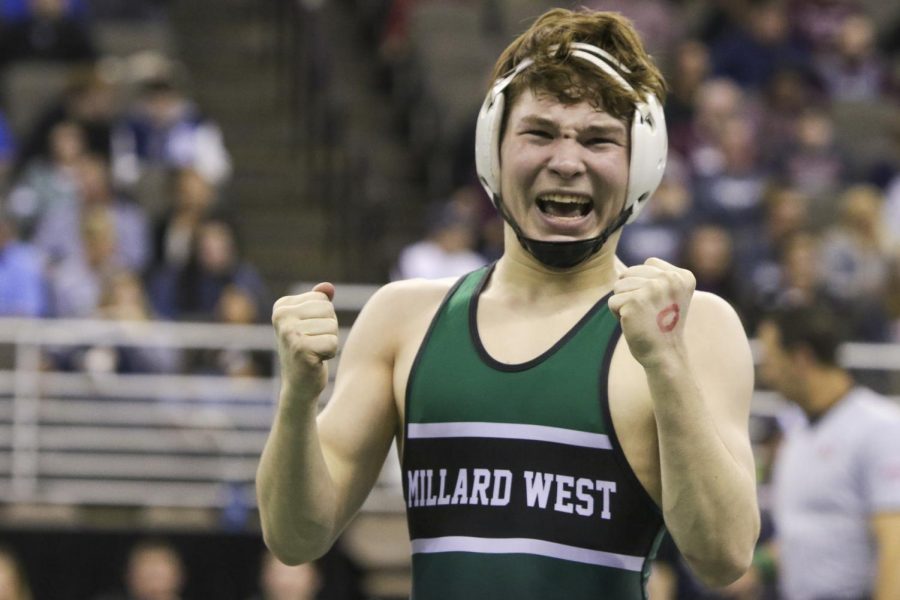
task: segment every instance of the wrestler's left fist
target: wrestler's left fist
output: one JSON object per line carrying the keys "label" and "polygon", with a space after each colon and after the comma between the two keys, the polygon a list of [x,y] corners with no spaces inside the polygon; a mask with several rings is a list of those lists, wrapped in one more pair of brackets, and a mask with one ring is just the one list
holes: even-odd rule
{"label": "wrestler's left fist", "polygon": [[658,258],[650,258],[643,264],[629,267],[622,272],[613,287],[613,293],[608,302],[609,308],[620,320],[624,337],[633,356],[646,368],[657,364],[666,354],[682,351],[684,324],[696,284],[695,278],[690,271],[676,267]]}

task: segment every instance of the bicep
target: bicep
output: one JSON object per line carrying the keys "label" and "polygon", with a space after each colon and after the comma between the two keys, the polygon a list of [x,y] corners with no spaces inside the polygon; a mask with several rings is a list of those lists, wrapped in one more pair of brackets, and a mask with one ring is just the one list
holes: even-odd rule
{"label": "bicep", "polygon": [[345,525],[365,500],[380,472],[394,436],[398,419],[394,400],[392,374],[393,363],[391,334],[377,314],[366,314],[365,310],[359,317],[344,346],[332,396],[318,418],[318,429],[324,457],[337,493],[339,531]]}
{"label": "bicep", "polygon": [[731,454],[752,475],[754,471],[754,461],[749,436],[749,418],[754,382],[754,374],[752,356],[747,338],[742,325],[736,313],[724,300],[704,293],[694,299],[698,301],[696,318],[688,321],[692,368],[721,438]]}

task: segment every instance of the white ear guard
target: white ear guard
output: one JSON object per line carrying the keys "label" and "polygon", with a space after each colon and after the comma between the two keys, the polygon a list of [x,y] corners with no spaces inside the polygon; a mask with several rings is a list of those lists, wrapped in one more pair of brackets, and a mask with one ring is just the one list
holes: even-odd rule
{"label": "white ear guard", "polygon": [[[632,209],[626,223],[634,221],[646,202],[659,185],[665,169],[667,154],[667,134],[662,106],[654,94],[647,94],[643,102],[637,103],[632,120],[629,176],[624,210]],[[533,64],[533,59],[524,59],[509,74],[496,82],[489,91],[479,113],[476,129],[475,160],[477,173],[482,184],[494,203],[500,194],[500,137],[505,105],[505,90],[520,73]],[[616,69],[627,74],[629,70],[606,51],[587,43],[571,43],[571,55],[591,63],[629,91],[635,90]]]}

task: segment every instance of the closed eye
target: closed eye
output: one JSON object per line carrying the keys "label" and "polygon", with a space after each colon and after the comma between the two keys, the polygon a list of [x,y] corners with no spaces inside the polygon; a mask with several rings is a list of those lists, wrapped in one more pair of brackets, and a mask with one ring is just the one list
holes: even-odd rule
{"label": "closed eye", "polygon": [[537,137],[543,139],[552,139],[552,134],[548,131],[537,129],[530,129],[532,130],[527,130],[523,132],[526,135]]}
{"label": "closed eye", "polygon": [[621,143],[616,139],[604,137],[594,137],[586,140],[584,143],[587,146],[595,146],[607,144],[621,145]]}

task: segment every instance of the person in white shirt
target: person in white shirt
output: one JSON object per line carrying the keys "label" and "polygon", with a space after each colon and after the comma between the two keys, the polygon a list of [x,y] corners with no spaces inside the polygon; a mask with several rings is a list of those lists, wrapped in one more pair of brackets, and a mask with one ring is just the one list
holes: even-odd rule
{"label": "person in white shirt", "polygon": [[836,359],[842,338],[839,317],[823,308],[793,307],[774,312],[763,320],[758,333],[762,344],[762,379],[801,408],[807,417],[788,429],[775,463],[773,507],[776,527],[775,560],[781,595],[788,600],[871,598],[875,600],[900,599],[900,406],[855,382],[853,377]]}

